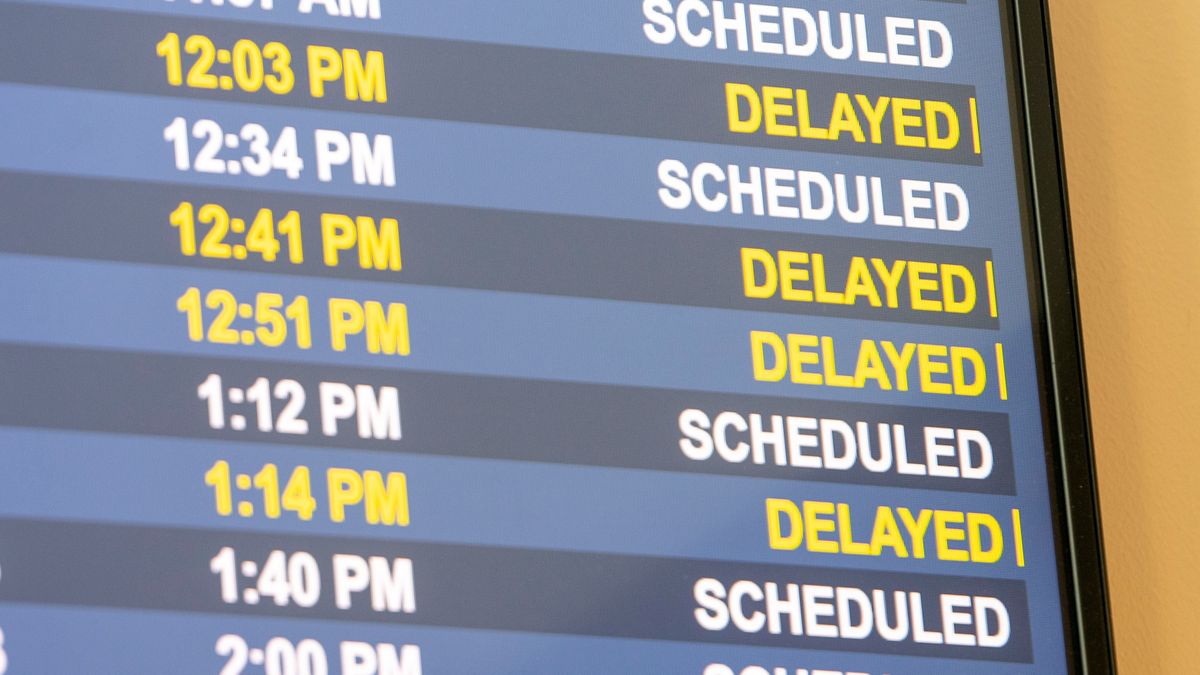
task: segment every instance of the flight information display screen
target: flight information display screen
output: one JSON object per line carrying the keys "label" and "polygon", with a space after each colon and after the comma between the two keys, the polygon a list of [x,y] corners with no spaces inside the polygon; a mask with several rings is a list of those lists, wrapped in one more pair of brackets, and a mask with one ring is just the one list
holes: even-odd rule
{"label": "flight information display screen", "polygon": [[1068,673],[1057,514],[1048,461],[1041,324],[1011,52],[1012,7],[990,0],[0,0],[0,673],[392,674],[873,675]]}

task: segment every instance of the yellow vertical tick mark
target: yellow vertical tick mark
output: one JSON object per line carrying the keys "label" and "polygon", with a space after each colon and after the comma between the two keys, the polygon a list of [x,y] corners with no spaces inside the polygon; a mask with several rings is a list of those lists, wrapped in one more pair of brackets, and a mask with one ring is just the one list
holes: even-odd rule
{"label": "yellow vertical tick mark", "polygon": [[1008,400],[1006,370],[1004,358],[1003,347],[1002,343],[996,343],[996,357],[998,376],[998,383],[1001,400]]}
{"label": "yellow vertical tick mark", "polygon": [[992,260],[986,261],[986,270],[988,286],[988,295],[990,306],[990,316],[993,318],[998,318],[998,309],[996,293],[996,286],[994,272],[994,266]]}
{"label": "yellow vertical tick mark", "polygon": [[974,148],[974,153],[978,155],[981,154],[981,140],[977,101],[975,97],[969,99],[973,136]]}

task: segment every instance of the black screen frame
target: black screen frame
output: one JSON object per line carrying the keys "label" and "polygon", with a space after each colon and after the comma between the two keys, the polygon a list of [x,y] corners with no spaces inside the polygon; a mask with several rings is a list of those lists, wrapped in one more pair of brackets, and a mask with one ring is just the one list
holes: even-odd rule
{"label": "black screen frame", "polygon": [[1001,4],[1013,69],[1011,81],[1016,105],[1014,124],[1018,173],[1022,181],[1030,233],[1031,293],[1035,314],[1035,327],[1041,335],[1040,369],[1048,380],[1042,383],[1046,411],[1047,458],[1059,538],[1067,660],[1071,671],[1085,675],[1106,675],[1116,672],[1106,583],[1104,553],[1087,396],[1087,388],[1063,154],[1047,0],[1009,0]]}

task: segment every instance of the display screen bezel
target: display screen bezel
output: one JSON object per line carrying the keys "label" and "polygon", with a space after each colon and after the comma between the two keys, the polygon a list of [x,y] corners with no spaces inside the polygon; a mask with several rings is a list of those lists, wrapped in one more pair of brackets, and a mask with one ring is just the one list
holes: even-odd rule
{"label": "display screen bezel", "polygon": [[1067,664],[1071,672],[1091,675],[1115,672],[1105,577],[1104,556],[1088,409],[1082,338],[1078,309],[1067,196],[1046,0],[1005,0],[1001,5],[1012,108],[1012,121],[1019,194],[1022,202],[1033,328],[1037,345],[1044,414],[1048,473],[1057,538],[1060,542],[1059,563]]}

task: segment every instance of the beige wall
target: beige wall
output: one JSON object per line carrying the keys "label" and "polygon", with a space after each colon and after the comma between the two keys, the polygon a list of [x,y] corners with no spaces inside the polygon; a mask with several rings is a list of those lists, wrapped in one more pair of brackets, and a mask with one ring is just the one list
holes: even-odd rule
{"label": "beige wall", "polygon": [[1200,366],[1192,351],[1198,347],[1200,268],[1200,113],[1200,3],[1195,0],[1050,0],[1100,485],[1119,664],[1124,675],[1199,673],[1200,575]]}

